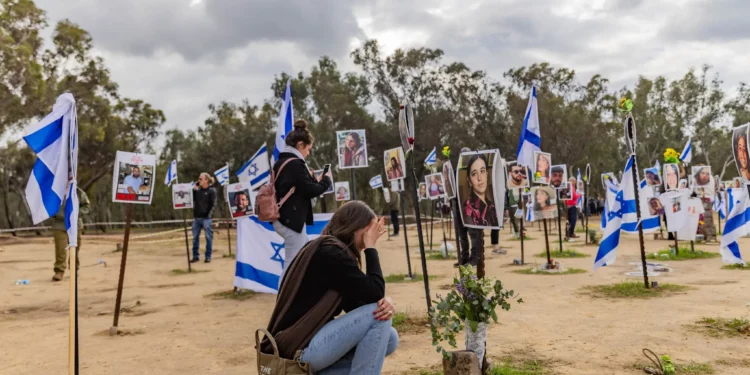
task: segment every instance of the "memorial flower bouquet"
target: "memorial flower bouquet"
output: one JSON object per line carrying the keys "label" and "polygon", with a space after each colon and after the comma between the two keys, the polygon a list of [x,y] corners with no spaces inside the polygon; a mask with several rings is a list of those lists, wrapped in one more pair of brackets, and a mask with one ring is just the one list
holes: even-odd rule
{"label": "memorial flower bouquet", "polygon": [[671,148],[667,148],[663,155],[664,155],[664,161],[667,163],[673,163],[675,164],[679,162],[679,157],[680,155],[675,149]]}
{"label": "memorial flower bouquet", "polygon": [[[451,347],[456,348],[456,335],[465,327],[470,328],[466,333],[467,350],[475,351],[481,364],[484,353],[484,345],[486,338],[486,327],[490,320],[498,321],[496,310],[498,306],[507,311],[511,308],[510,301],[516,297],[514,291],[504,289],[500,281],[487,278],[478,279],[472,267],[461,265],[458,277],[454,277],[453,288],[444,299],[438,295],[438,299],[430,309],[429,314],[433,345],[437,347],[437,352],[441,353],[445,359],[450,358],[450,354],[440,343],[447,340]],[[518,298],[516,303],[523,303],[522,299]]]}

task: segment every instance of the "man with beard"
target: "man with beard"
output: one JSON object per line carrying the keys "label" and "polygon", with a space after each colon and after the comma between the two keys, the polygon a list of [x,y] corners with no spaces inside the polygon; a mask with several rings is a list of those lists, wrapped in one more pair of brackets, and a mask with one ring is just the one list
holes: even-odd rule
{"label": "man with beard", "polygon": [[143,184],[143,180],[140,176],[140,168],[137,166],[133,166],[131,171],[131,175],[126,176],[123,183],[126,187],[128,194],[138,194],[140,188]]}
{"label": "man with beard", "polygon": [[527,179],[526,172],[526,167],[519,165],[513,165],[510,167],[510,171],[508,183],[508,188],[511,189],[526,187],[527,186],[526,179]]}
{"label": "man with beard", "polygon": [[564,170],[563,166],[559,165],[552,167],[551,171],[550,184],[555,188],[559,188],[561,185],[563,181],[564,177]]}

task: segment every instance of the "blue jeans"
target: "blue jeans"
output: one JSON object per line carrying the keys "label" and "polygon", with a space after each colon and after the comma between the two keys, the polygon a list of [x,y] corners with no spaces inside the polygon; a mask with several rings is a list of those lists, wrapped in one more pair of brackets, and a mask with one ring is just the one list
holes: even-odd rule
{"label": "blue jeans", "polygon": [[212,251],[212,241],[213,237],[212,222],[212,218],[194,218],[192,225],[193,245],[193,259],[199,259],[200,233],[202,228],[205,233],[206,242],[205,259],[211,259]]}
{"label": "blue jeans", "polygon": [[575,233],[575,228],[577,220],[577,207],[568,207],[568,217],[569,227],[567,236],[572,237]]}
{"label": "blue jeans", "polygon": [[385,357],[391,354],[396,350],[399,341],[398,334],[391,324],[391,320],[383,321],[375,320],[373,312],[378,306],[373,303],[358,308],[326,324],[313,338],[307,348],[302,351],[301,361],[309,362],[314,373],[321,375],[337,375],[342,374],[375,375],[381,373]]}

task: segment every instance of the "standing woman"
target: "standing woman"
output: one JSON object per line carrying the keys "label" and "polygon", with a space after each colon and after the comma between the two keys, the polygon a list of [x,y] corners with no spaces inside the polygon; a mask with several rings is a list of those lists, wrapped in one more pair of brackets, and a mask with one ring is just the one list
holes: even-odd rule
{"label": "standing woman", "polygon": [[312,176],[304,158],[309,156],[314,139],[307,127],[307,122],[303,120],[297,120],[292,131],[287,134],[285,141],[286,145],[273,167],[273,171],[276,177],[274,184],[277,199],[280,204],[284,198],[293,188],[294,191],[279,209],[280,219],[273,223],[275,231],[284,239],[285,257],[281,276],[279,280],[283,279],[284,273],[302,247],[307,243],[306,225],[313,225],[312,199],[321,195],[332,185],[329,176],[321,175],[317,180]]}

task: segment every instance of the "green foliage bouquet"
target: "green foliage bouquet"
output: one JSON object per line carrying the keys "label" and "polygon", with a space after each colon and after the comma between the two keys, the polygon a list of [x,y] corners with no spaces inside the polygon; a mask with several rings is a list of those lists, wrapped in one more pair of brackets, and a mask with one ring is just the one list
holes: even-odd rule
{"label": "green foliage bouquet", "polygon": [[667,163],[673,163],[675,164],[679,162],[679,157],[680,155],[675,149],[671,148],[667,148],[665,152],[664,153],[664,161]]}
{"label": "green foliage bouquet", "polygon": [[[494,322],[498,321],[496,310],[497,305],[507,311],[511,306],[509,301],[514,298],[514,291],[504,289],[500,281],[487,278],[478,279],[471,266],[461,266],[459,278],[454,278],[453,285],[454,289],[444,298],[438,296],[438,301],[433,301],[435,305],[430,310],[430,324],[433,341],[433,345],[437,347],[437,352],[442,353],[444,358],[449,358],[450,354],[439,344],[446,339],[451,347],[456,348],[456,334],[460,332],[465,321],[473,332],[477,332],[480,323],[487,324],[491,318]],[[520,297],[517,302],[522,304],[523,300]]]}

